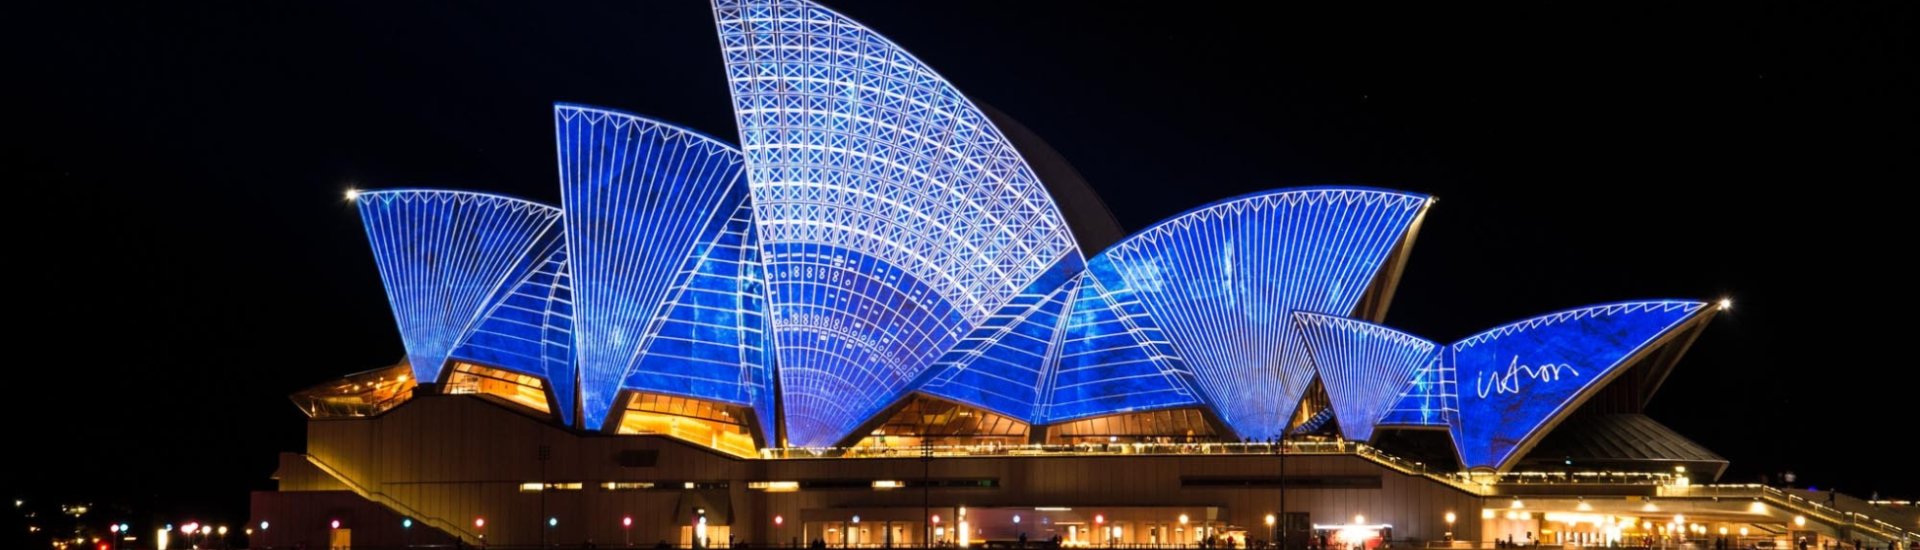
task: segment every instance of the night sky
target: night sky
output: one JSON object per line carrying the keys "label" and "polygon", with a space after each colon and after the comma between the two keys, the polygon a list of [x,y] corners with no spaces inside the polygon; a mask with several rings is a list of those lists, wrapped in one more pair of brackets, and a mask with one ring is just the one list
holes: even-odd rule
{"label": "night sky", "polygon": [[[1906,314],[1916,306],[1906,262],[1915,201],[1897,190],[1917,182],[1915,3],[1759,2],[1643,7],[1615,3],[1313,8],[1242,5],[979,2],[830,2],[905,46],[972,96],[1021,120],[1078,167],[1129,231],[1212,200],[1275,187],[1346,183],[1432,193],[1441,199],[1428,215],[1387,323],[1444,342],[1520,317],[1596,302],[1664,297],[1737,301],[1699,340],[1654,401],[1650,415],[1733,460],[1725,482],[1791,468],[1805,485],[1920,499],[1920,478],[1887,437],[1915,437],[1917,375]],[[550,103],[581,102],[653,116],[727,138],[737,136],[708,4],[697,0],[653,0],[572,5],[231,2],[219,4],[41,2],[8,8],[5,83],[11,255],[9,342],[5,496],[121,503],[173,517],[243,519],[248,490],[268,489],[277,452],[302,449],[304,418],[285,397],[298,388],[396,361],[403,352],[347,188],[446,187],[505,193],[558,204]]]}

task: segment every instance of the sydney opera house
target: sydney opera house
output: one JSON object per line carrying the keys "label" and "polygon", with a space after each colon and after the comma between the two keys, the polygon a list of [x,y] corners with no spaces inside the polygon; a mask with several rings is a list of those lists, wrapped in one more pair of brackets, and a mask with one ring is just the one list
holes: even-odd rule
{"label": "sydney opera house", "polygon": [[934,71],[870,28],[805,0],[717,0],[714,14],[738,127],[737,141],[703,135],[651,118],[585,105],[556,105],[559,205],[462,190],[396,189],[353,192],[406,357],[292,396],[309,420],[306,449],[281,455],[276,490],[253,495],[254,546],[555,545],[995,545],[1026,539],[1070,546],[1234,544],[1474,546],[1507,540],[1562,545],[1770,543],[1796,539],[1910,541],[1913,519],[1884,518],[1785,489],[1714,483],[1727,461],[1641,413],[1651,396],[1724,303],[1681,299],[1623,301],[1555,311],[1444,342],[1381,325],[1433,196],[1359,187],[1290,188],[1225,199],[1126,234],[1060,155],[1007,117],[970,100]]}

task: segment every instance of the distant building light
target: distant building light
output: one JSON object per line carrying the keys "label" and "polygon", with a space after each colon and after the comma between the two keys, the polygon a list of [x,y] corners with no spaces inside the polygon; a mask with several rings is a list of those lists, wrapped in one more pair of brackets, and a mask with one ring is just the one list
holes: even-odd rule
{"label": "distant building light", "polygon": [[877,480],[872,483],[873,488],[882,490],[900,488],[905,487],[904,482],[896,480]]}

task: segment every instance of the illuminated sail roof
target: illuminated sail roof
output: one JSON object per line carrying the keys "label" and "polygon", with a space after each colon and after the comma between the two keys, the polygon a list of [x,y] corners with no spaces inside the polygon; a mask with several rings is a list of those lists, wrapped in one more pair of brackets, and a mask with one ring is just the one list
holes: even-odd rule
{"label": "illuminated sail roof", "polygon": [[1265,438],[1277,435],[1313,377],[1311,364],[1290,315],[1300,311],[1350,317],[1430,201],[1424,195],[1373,189],[1330,187],[1270,191],[1222,201],[1178,215],[1125,239],[1090,261],[1090,273],[1122,303],[1139,302],[1192,373],[1223,421],[1243,437]]}
{"label": "illuminated sail roof", "polygon": [[1497,327],[1456,342],[1443,351],[1443,358],[1461,375],[1459,399],[1461,417],[1452,432],[1465,467],[1505,470],[1559,420],[1620,373],[1622,368],[1690,322],[1706,320],[1706,303],[1670,300],[1627,302],[1586,307],[1536,317]]}
{"label": "illuminated sail roof", "polygon": [[539,257],[543,258],[515,282],[506,296],[496,302],[453,352],[452,357],[545,378],[563,423],[572,424],[578,379],[572,359],[572,290],[564,239],[555,239]]}
{"label": "illuminated sail roof", "polygon": [[1432,361],[1438,348],[1437,344],[1387,327],[1341,317],[1296,311],[1293,317],[1311,359],[1311,364],[1325,388],[1340,429],[1347,439],[1365,441],[1371,438],[1374,426],[1399,397],[1399,389],[1414,377],[1417,371]]}
{"label": "illuminated sail roof", "polygon": [[462,191],[401,189],[353,193],[416,380],[435,382],[450,353],[495,301],[503,297],[503,290],[532,264],[544,259],[545,245],[558,238],[559,209],[514,198]]}
{"label": "illuminated sail roof", "polygon": [[[639,389],[750,404],[741,385],[753,378],[744,362],[739,339],[738,291],[727,277],[697,277],[701,269],[738,271],[741,228],[728,226],[746,202],[739,152],[724,143],[671,125],[631,115],[586,106],[556,105],[555,110],[561,185],[574,287],[574,354],[579,365],[583,426],[600,428],[621,389]],[[689,324],[665,322],[679,313],[679,319],[715,325],[715,331],[697,334],[684,330]],[[726,340],[716,358],[700,355],[717,351],[690,349],[705,339]],[[731,301],[732,309],[701,308]],[[679,358],[675,361],[647,361],[655,356]]]}
{"label": "illuminated sail roof", "polygon": [[771,314],[791,442],[829,445],[902,394],[934,363],[1061,260],[1080,254],[1054,202],[1015,148],[975,105],[936,72],[890,41],[857,22],[805,0],[716,1],[715,14],[768,273]]}

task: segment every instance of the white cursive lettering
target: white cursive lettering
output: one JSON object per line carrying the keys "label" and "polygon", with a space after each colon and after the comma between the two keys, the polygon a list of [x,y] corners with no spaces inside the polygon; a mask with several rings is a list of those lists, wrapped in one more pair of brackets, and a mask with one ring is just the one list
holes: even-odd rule
{"label": "white cursive lettering", "polygon": [[1580,372],[1567,364],[1546,364],[1536,367],[1520,364],[1516,355],[1505,372],[1498,371],[1482,372],[1476,383],[1479,397],[1484,399],[1490,395],[1511,393],[1516,394],[1523,392],[1520,384],[1523,377],[1544,382],[1556,381],[1566,372],[1575,377],[1581,376]]}

